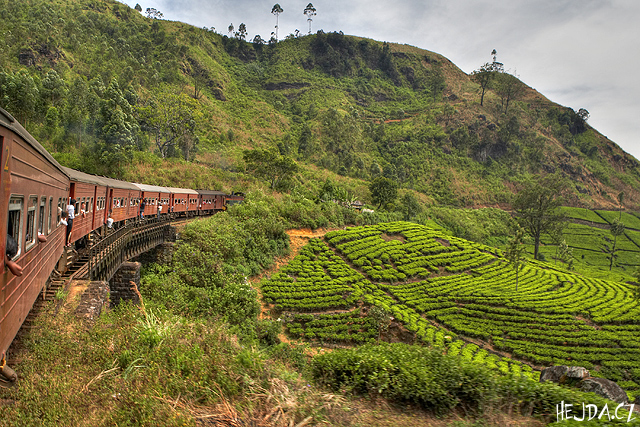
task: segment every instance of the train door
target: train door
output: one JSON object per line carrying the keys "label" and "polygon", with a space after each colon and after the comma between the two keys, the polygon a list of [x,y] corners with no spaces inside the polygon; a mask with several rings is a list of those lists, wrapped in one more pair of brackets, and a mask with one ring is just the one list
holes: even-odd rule
{"label": "train door", "polygon": [[109,188],[108,193],[107,205],[108,207],[107,211],[108,216],[111,216],[112,215],[113,205],[113,189]]}

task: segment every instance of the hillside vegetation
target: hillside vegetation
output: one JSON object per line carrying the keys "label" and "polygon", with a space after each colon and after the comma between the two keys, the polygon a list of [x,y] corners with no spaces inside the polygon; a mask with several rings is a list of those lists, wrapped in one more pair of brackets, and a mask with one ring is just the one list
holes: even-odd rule
{"label": "hillside vegetation", "polygon": [[[504,258],[500,250],[448,236],[427,227],[407,222],[396,222],[354,228],[326,233],[324,240],[314,239],[288,264],[260,285],[265,301],[273,305],[274,315],[284,319],[289,335],[325,345],[375,343],[389,327],[388,315],[411,334],[391,336],[384,333],[386,339],[426,344],[506,374],[524,375],[537,379],[538,372],[531,370],[554,365],[584,366],[593,374],[617,381],[633,395],[640,391],[640,367],[638,360],[637,320],[640,314],[640,308],[634,294],[636,286],[578,275],[551,264],[532,261],[519,271]],[[378,310],[386,314],[381,318],[374,314]]]}
{"label": "hillside vegetation", "polygon": [[[91,172],[136,179],[154,163],[170,168],[173,163],[152,158],[196,160],[197,178],[182,178],[180,173],[162,176],[144,175],[150,183],[206,186],[221,189],[245,190],[258,184],[252,177],[243,178],[242,148],[268,148],[297,160],[308,172],[319,169],[346,177],[345,186],[365,201],[369,194],[359,183],[382,175],[424,195],[424,201],[461,206],[506,205],[520,181],[557,170],[572,180],[570,205],[606,208],[617,206],[615,196],[624,190],[626,206],[635,208],[640,203],[638,162],[587,124],[584,116],[550,101],[506,72],[486,94],[480,106],[481,86],[441,55],[414,47],[385,43],[333,33],[290,38],[274,44],[251,43],[180,23],[148,18],[127,6],[112,0],[75,1],[1,0],[0,105],[13,114],[66,165]],[[317,177],[283,182],[280,189],[306,193]]]}

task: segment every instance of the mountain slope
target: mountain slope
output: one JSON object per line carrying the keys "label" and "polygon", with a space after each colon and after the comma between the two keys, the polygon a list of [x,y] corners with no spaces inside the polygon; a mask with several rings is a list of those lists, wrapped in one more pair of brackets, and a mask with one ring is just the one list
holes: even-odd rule
{"label": "mountain slope", "polygon": [[381,174],[440,203],[463,206],[506,205],[521,180],[557,171],[573,181],[568,204],[604,208],[617,206],[616,195],[624,190],[626,207],[637,208],[640,203],[638,161],[596,131],[570,108],[559,106],[508,74],[500,73],[505,81],[487,92],[480,106],[480,86],[445,57],[408,45],[394,45],[336,33],[310,35],[269,45],[248,43],[185,24],[146,18],[128,6],[109,0],[82,1],[0,0],[3,19],[0,37],[4,47],[0,53],[0,105],[9,110],[64,163],[93,173],[126,174],[133,151],[152,151],[163,157],[196,158],[206,166],[243,171],[240,155],[242,148],[268,147],[345,176],[368,181]]}

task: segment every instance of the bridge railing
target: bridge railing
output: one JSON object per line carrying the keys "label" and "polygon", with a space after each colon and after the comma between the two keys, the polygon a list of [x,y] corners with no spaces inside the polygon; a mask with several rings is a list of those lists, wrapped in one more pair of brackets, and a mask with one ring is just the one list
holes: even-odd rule
{"label": "bridge railing", "polygon": [[90,280],[110,280],[122,263],[168,240],[170,235],[170,219],[166,217],[161,219],[153,218],[142,220],[134,220],[114,231],[109,234],[99,242],[89,249],[88,275]]}

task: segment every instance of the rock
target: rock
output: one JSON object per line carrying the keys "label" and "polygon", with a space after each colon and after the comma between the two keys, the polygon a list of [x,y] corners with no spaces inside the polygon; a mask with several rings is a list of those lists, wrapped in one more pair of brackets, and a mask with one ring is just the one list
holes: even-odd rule
{"label": "rock", "polygon": [[560,365],[542,369],[539,382],[550,381],[560,384],[568,384],[578,382],[590,376],[589,371],[582,367]]}
{"label": "rock", "polygon": [[607,379],[601,378],[590,377],[583,380],[580,384],[580,388],[582,391],[595,393],[601,396],[614,401],[617,403],[628,403],[628,398],[626,392],[615,382]]}

